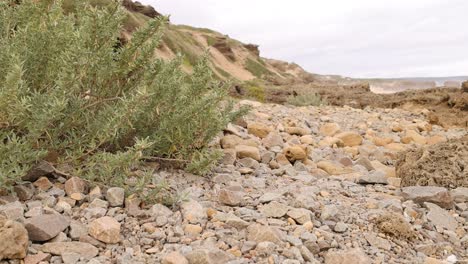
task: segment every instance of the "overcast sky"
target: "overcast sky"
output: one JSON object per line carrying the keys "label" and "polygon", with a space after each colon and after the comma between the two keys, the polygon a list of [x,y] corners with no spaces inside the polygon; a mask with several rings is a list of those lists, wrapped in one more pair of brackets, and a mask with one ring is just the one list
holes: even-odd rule
{"label": "overcast sky", "polygon": [[300,64],[308,71],[323,74],[337,74],[353,77],[395,77],[468,75],[468,0],[329,0],[325,1],[309,0],[239,0],[233,1],[211,0],[139,0],[144,3],[150,4],[163,14],[170,15],[172,23],[210,28],[247,43],[254,43],[260,45],[261,55],[265,57],[279,59]]}

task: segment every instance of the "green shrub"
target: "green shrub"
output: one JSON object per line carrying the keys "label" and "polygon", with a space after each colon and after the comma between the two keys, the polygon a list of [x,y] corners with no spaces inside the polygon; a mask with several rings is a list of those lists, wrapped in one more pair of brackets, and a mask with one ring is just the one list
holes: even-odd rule
{"label": "green shrub", "polygon": [[74,14],[63,12],[59,1],[41,1],[25,0],[19,5],[14,5],[7,1],[0,2],[0,186],[7,187],[17,182],[36,162],[44,159],[51,161],[56,165],[75,168],[71,173],[102,184],[121,185],[133,192],[139,190],[151,177],[130,177],[141,164],[142,160],[154,157],[183,160],[193,170],[203,171],[212,164],[214,155],[209,152],[207,145],[226,124],[239,116],[243,110],[234,111],[232,102],[226,100],[226,89],[215,82],[206,60],[202,60],[193,66],[193,74],[189,75],[181,70],[182,57],[169,62],[153,58],[154,50],[159,45],[166,19],[151,20],[134,33],[132,40],[124,46],[119,46],[118,39],[126,14],[117,1],[104,8],[94,8],[86,1],[76,1]]}
{"label": "green shrub", "polygon": [[289,104],[297,106],[315,106],[326,105],[327,103],[323,100],[319,94],[313,93],[308,93],[310,94],[305,94],[301,95],[293,96],[288,97],[287,102]]}
{"label": "green shrub", "polygon": [[262,87],[256,84],[248,84],[246,87],[247,92],[247,96],[252,99],[256,100],[260,102],[264,102],[266,97],[265,94],[265,88]]}
{"label": "green shrub", "polygon": [[266,75],[270,74],[270,72],[265,66],[260,63],[249,58],[248,58],[245,66],[248,71],[252,73],[255,77],[260,78],[264,75]]}

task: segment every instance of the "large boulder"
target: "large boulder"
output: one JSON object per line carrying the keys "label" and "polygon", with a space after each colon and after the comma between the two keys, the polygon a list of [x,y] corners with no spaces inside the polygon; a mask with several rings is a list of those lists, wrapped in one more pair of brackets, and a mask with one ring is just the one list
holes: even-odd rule
{"label": "large boulder", "polygon": [[462,138],[452,140],[427,147],[423,147],[403,153],[399,158],[396,164],[396,176],[402,179],[401,183],[403,187],[408,186],[439,186],[449,188],[468,187],[468,135]]}

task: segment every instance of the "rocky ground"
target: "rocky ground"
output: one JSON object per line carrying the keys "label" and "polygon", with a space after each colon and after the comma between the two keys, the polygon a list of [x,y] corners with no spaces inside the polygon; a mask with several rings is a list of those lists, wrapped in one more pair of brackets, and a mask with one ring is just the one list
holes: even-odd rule
{"label": "rocky ground", "polygon": [[[0,263],[38,263],[163,263],[167,264],[238,263],[343,263],[468,263],[468,186],[448,189],[444,187],[403,187],[394,167],[401,151],[417,147],[436,144],[465,135],[467,129],[445,128],[427,123],[424,113],[416,114],[397,109],[356,109],[345,107],[312,107],[296,108],[242,101],[254,108],[244,121],[229,126],[218,141],[225,154],[223,161],[215,170],[212,176],[203,178],[179,171],[160,171],[155,174],[156,181],[165,181],[179,193],[182,201],[169,208],[160,204],[142,207],[138,200],[131,196],[126,198],[121,188],[101,189],[97,187],[92,188],[85,182],[77,178],[48,178],[36,173],[32,183],[15,187],[18,197],[0,197],[0,259]],[[459,155],[459,164],[466,164],[468,157]]]}

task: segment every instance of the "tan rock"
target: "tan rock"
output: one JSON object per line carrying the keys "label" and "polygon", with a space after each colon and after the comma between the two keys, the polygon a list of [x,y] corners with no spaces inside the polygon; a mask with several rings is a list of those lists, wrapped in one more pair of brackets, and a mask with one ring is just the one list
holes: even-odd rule
{"label": "tan rock", "polygon": [[304,148],[296,145],[297,146],[294,146],[288,147],[284,149],[283,153],[290,162],[294,162],[298,160],[302,160],[300,161],[307,159],[307,154]]}
{"label": "tan rock", "polygon": [[238,145],[241,145],[243,141],[243,139],[235,135],[228,135],[221,138],[220,143],[222,148],[225,149],[230,149],[234,148]]}
{"label": "tan rock", "polygon": [[427,143],[427,139],[423,136],[422,136],[417,132],[414,130],[407,130],[404,137],[401,140],[402,143],[407,144],[411,143],[412,142],[423,145]]}
{"label": "tan rock", "polygon": [[439,143],[446,142],[447,140],[447,138],[443,136],[439,135],[434,135],[436,136],[429,137],[427,140],[427,144],[430,145],[434,145]]}
{"label": "tan rock", "polygon": [[235,147],[236,153],[237,151],[237,156],[239,159],[246,158],[251,158],[256,160],[259,161],[261,160],[260,152],[258,148],[250,146],[243,145],[239,145]]}
{"label": "tan rock", "polygon": [[344,147],[343,150],[346,153],[350,154],[354,157],[355,157],[360,154],[359,149],[358,147]]}
{"label": "tan rock", "polygon": [[426,257],[424,261],[424,264],[449,264],[449,262],[441,260],[436,259],[431,257]]}
{"label": "tan rock", "polygon": [[184,230],[185,234],[191,236],[196,236],[200,234],[203,230],[204,229],[200,226],[199,225],[187,224],[186,226],[185,224]]}
{"label": "tan rock", "polygon": [[405,151],[407,149],[406,145],[399,143],[391,143],[385,146],[385,148],[389,150],[398,152],[403,151]]}
{"label": "tan rock", "polygon": [[285,127],[285,132],[291,135],[295,135],[302,136],[309,135],[311,133],[309,129],[307,129],[299,127]]}
{"label": "tan rock", "polygon": [[78,254],[83,258],[88,260],[98,255],[99,251],[96,247],[88,243],[80,242],[50,242],[52,243],[47,243],[41,246],[40,250],[46,253],[50,253],[54,255],[58,255],[60,256],[64,254],[70,253],[74,253]]}
{"label": "tan rock", "polygon": [[358,133],[352,132],[342,132],[344,133],[337,134],[335,137],[343,141],[344,146],[350,146],[348,147],[358,146],[362,144],[363,140],[362,135],[361,137]]}
{"label": "tan rock", "polygon": [[[279,169],[280,167],[279,163],[275,160],[271,160],[273,161],[269,161],[271,162],[268,164],[271,169]],[[285,157],[283,158],[287,160]],[[289,161],[288,162],[289,164]]]}
{"label": "tan rock", "polygon": [[400,125],[395,125],[392,127],[392,131],[395,132],[402,132],[404,130],[402,126]]}
{"label": "tan rock", "polygon": [[273,129],[270,127],[264,124],[256,123],[249,123],[247,129],[249,134],[255,135],[256,136],[260,138],[264,138],[268,136],[268,135]]}
{"label": "tan rock", "polygon": [[335,137],[326,137],[320,141],[319,144],[320,147],[331,147],[335,146],[340,147],[344,147],[344,143],[342,140]]}
{"label": "tan rock", "polygon": [[328,174],[333,175],[340,175],[349,173],[353,172],[353,170],[349,168],[344,168],[338,164],[334,163],[330,161],[321,161],[317,163],[317,167],[327,172]]}
{"label": "tan rock", "polygon": [[374,137],[372,140],[375,145],[378,146],[385,146],[393,142],[393,139],[391,138],[386,138]]}
{"label": "tan rock", "polygon": [[334,123],[327,123],[320,127],[320,133],[325,136],[329,136],[329,137],[333,136],[339,132],[340,131],[340,127],[338,124]]}
{"label": "tan rock", "polygon": [[315,141],[313,136],[311,135],[305,135],[300,138],[300,142],[303,144],[310,145],[314,145]]}
{"label": "tan rock", "polygon": [[0,261],[4,259],[22,259],[26,257],[27,250],[29,244],[28,233],[24,226],[18,222],[6,219],[0,215]]}
{"label": "tan rock", "polygon": [[387,166],[376,160],[372,160],[374,161],[371,161],[372,166],[377,170],[380,170],[384,172],[387,178],[394,177],[396,177],[396,171],[394,167],[391,167]]}
{"label": "tan rock", "polygon": [[163,258],[161,263],[164,264],[189,264],[188,260],[182,255],[178,252],[175,251],[170,253],[164,257]]}
{"label": "tan rock", "polygon": [[111,217],[106,216],[95,220],[89,225],[88,231],[90,235],[96,239],[105,243],[112,244],[118,243],[120,240],[120,231],[121,225],[118,221]]}

